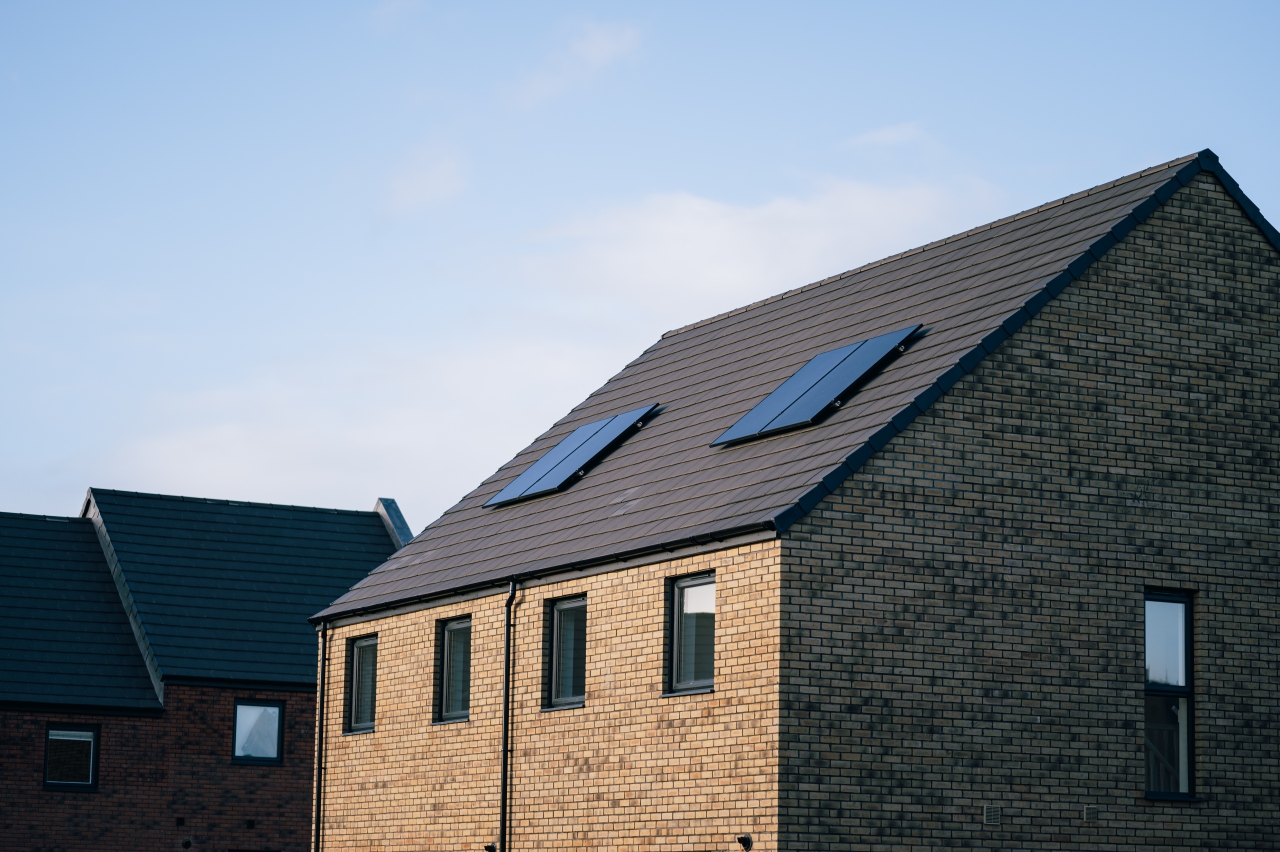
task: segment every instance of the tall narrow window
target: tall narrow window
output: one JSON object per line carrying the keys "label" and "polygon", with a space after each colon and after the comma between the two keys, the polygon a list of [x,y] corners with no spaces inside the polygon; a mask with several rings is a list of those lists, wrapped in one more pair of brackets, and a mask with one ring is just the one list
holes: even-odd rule
{"label": "tall narrow window", "polygon": [[674,606],[672,630],[672,691],[691,691],[711,688],[714,679],[715,617],[715,579],[713,574],[678,580],[674,585]]}
{"label": "tall narrow window", "polygon": [[1188,595],[1148,593],[1145,603],[1145,721],[1146,791],[1159,796],[1191,796],[1193,792],[1193,707],[1190,671],[1190,599]]}
{"label": "tall narrow window", "polygon": [[444,623],[442,633],[442,663],[440,709],[439,717],[441,721],[455,721],[469,719],[471,667],[471,620],[469,617]]}
{"label": "tall narrow window", "polygon": [[92,790],[97,788],[98,728],[86,726],[66,726],[58,728],[48,728],[46,739],[45,786],[51,789]]}
{"label": "tall narrow window", "polygon": [[553,607],[551,685],[551,702],[553,706],[575,706],[585,701],[586,635],[587,612],[585,596],[556,602]]}
{"label": "tall narrow window", "polygon": [[359,638],[351,643],[349,684],[350,690],[348,730],[354,732],[373,730],[376,710],[377,656],[377,636]]}

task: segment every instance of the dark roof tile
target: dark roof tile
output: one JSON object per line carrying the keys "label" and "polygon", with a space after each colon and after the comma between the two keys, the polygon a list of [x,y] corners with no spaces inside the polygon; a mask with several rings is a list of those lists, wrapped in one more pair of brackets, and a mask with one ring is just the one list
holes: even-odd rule
{"label": "dark roof tile", "polygon": [[130,709],[158,709],[160,705],[141,653],[134,638],[92,523],[83,519],[0,513],[0,580],[7,591],[0,607],[0,633],[3,637],[4,653],[0,655],[0,701],[82,705]]}
{"label": "dark roof tile", "polygon": [[[765,525],[785,530],[828,489],[894,435],[1096,259],[1091,247],[1101,252],[1153,209],[1152,196],[1207,167],[1229,182],[1209,151],[1169,163],[668,333],[434,523],[403,550],[313,620],[360,612],[527,574],[564,568]],[[710,447],[713,439],[816,354],[910,324],[921,323],[925,329],[905,353],[868,382],[848,404],[817,426],[727,447]],[[663,404],[663,412],[569,490],[497,509],[481,508],[486,501],[577,426],[650,402]],[[645,500],[637,511],[610,511],[613,504],[634,498]],[[1257,213],[1256,221],[1269,236],[1276,232]]]}
{"label": "dark roof tile", "polygon": [[359,581],[397,549],[377,511],[365,512],[182,497],[93,489],[90,493],[126,579],[163,678],[185,678],[307,684],[315,683],[315,634],[306,617]]}

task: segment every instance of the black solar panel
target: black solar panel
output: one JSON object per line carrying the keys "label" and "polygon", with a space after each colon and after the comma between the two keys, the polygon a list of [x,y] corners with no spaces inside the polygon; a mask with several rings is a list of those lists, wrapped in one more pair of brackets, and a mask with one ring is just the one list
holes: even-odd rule
{"label": "black solar panel", "polygon": [[796,372],[715,440],[711,446],[727,444],[812,424],[841,402],[855,386],[921,327],[917,325],[817,355]]}
{"label": "black solar panel", "polygon": [[576,477],[628,437],[657,406],[650,405],[584,425],[575,430],[486,503],[486,507],[493,507],[559,490],[572,483]]}

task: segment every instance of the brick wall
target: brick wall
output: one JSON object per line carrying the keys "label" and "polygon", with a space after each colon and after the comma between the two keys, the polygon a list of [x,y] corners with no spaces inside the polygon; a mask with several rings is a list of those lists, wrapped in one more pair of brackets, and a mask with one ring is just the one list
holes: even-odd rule
{"label": "brick wall", "polygon": [[[151,717],[0,709],[0,849],[48,852],[131,852],[182,849],[182,842],[190,839],[192,851],[271,850],[302,852],[308,848],[310,831],[315,699],[312,693],[226,689],[169,684],[167,688],[164,713]],[[100,724],[99,784],[96,793],[43,790],[44,743],[47,724]],[[234,701],[239,698],[285,702],[283,766],[232,765]]]}
{"label": "brick wall", "polygon": [[[1130,235],[790,532],[784,542],[781,849],[1280,849],[1280,618],[1276,614],[1280,555],[1280,258],[1210,175],[1202,175]],[[1149,585],[1194,591],[1197,784],[1203,803],[1160,802],[1143,799],[1143,593]],[[982,805],[1002,806],[1000,826],[983,826]],[[1099,806],[1098,821],[1082,821],[1085,804]]]}
{"label": "brick wall", "polygon": [[[774,848],[777,799],[778,543],[773,541],[715,553],[540,586],[520,592],[516,612],[512,717],[511,850],[566,849],[728,850],[738,834],[751,833],[761,848]],[[498,822],[503,594],[331,630],[330,695],[326,711],[325,850],[477,850],[496,839]],[[669,578],[715,569],[717,580],[717,648],[715,693],[663,698],[665,591]],[[579,594],[588,596],[586,702],[577,708],[543,712],[543,616],[548,600]],[[433,725],[437,622],[469,613],[472,619],[473,665],[470,721]],[[350,639],[372,633],[379,635],[377,719],[374,732],[342,735],[343,648]]]}

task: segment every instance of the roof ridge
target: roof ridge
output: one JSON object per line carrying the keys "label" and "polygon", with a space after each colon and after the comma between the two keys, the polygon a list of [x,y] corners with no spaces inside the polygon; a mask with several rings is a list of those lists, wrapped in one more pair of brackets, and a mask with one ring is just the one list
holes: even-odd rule
{"label": "roof ridge", "polygon": [[0,511],[0,518],[11,519],[36,520],[41,520],[55,522],[66,522],[84,520],[75,516],[52,516],[50,515]]}
{"label": "roof ridge", "polygon": [[972,236],[1067,203],[1080,199],[1185,163],[1198,158],[1201,152],[1196,152],[1051,201],[923,245],[919,246],[876,260],[855,268],[815,281],[668,331],[662,334],[660,339],[665,339],[771,303],[889,263],[907,257]]}
{"label": "roof ridge", "polygon": [[376,511],[370,510],[339,509],[327,507],[269,503],[218,498],[207,498],[121,490],[90,487],[89,491],[93,494],[123,495],[134,497],[143,497],[191,503],[250,507],[255,508],[296,509],[338,514],[369,515],[377,515]]}

